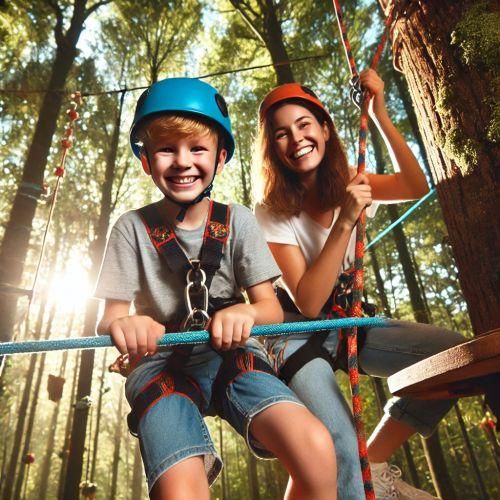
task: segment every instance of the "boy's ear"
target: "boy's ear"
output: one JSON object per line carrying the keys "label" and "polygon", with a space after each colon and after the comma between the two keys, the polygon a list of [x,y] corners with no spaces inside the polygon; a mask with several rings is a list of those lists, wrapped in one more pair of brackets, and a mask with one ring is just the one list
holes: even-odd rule
{"label": "boy's ear", "polygon": [[145,151],[143,150],[142,149],[140,156],[140,160],[144,171],[147,175],[151,175],[151,171],[148,159]]}
{"label": "boy's ear", "polygon": [[220,153],[219,151],[219,155],[216,172],[217,174],[221,173],[224,167],[226,158],[227,156],[227,150],[225,149],[221,149]]}

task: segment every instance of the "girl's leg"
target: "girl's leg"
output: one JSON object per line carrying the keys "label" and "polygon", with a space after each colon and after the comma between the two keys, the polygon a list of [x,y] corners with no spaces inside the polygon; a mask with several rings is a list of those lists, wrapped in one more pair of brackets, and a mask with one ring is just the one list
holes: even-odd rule
{"label": "girl's leg", "polygon": [[[304,365],[294,376],[288,385],[306,406],[328,429],[333,439],[338,467],[337,484],[338,496],[340,500],[358,500],[364,497],[364,491],[359,458],[357,440],[352,417],[352,413],[338,384],[334,373],[329,363],[323,359],[317,358]],[[273,343],[272,350],[277,359],[287,358],[307,341],[307,337],[292,337],[285,340],[280,339]],[[326,341],[324,345],[331,354],[336,352],[338,336],[336,332],[332,332]]]}
{"label": "girl's leg", "polygon": [[194,456],[186,459],[174,465],[161,475],[156,481],[150,493],[150,498],[154,500],[193,500],[191,499],[208,500],[210,499],[208,481],[206,475],[203,456]]}
{"label": "girl's leg", "polygon": [[330,432],[335,446],[336,460],[338,465],[337,488],[339,499],[344,500],[358,500],[364,497],[364,491],[356,435],[352,418],[352,413],[338,384],[334,373],[331,367],[325,360],[318,358],[307,364],[297,372],[290,382],[289,386],[313,414],[320,419]]}
{"label": "girl's leg", "polygon": [[[373,328],[368,331],[365,345],[360,354],[360,365],[367,374],[382,377],[386,377],[425,358],[461,343],[465,340],[457,333],[430,325],[391,320],[390,326],[386,328]],[[397,448],[407,440],[414,432],[418,432],[425,437],[431,434],[441,419],[453,405],[456,400],[420,400],[394,397],[385,406],[385,415],[370,438],[368,450],[370,460],[374,462],[385,462]]]}
{"label": "girl's leg", "polygon": [[285,497],[290,500],[294,499],[329,500],[336,499],[336,464],[333,444],[327,429],[322,425],[320,421],[305,408],[294,403],[282,402],[266,408],[252,419],[250,430],[253,436],[279,459],[290,474],[290,479]]}

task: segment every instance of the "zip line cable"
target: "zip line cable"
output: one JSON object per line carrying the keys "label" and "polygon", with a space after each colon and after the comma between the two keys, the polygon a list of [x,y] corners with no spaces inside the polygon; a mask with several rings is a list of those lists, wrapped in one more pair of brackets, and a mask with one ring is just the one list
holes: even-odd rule
{"label": "zip line cable", "polygon": [[[233,74],[265,68],[273,66],[276,67],[284,66],[309,60],[325,58],[331,56],[331,54],[327,53],[294,58],[287,61],[282,61],[275,63],[270,63],[235,69],[223,70],[198,76],[191,77],[193,78],[203,79],[215,76],[219,76],[229,74]],[[73,91],[62,89],[50,89],[28,90],[16,89],[0,88],[0,94],[32,94],[55,93],[71,94]],[[116,89],[103,91],[87,92],[81,92],[81,96],[84,97],[94,96],[147,89],[149,85],[128,88]]]}

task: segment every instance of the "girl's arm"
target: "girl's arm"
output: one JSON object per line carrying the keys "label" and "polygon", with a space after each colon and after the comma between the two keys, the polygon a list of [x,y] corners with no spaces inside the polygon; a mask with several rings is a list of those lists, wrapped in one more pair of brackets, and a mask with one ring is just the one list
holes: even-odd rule
{"label": "girl's arm", "polygon": [[351,235],[362,209],[372,204],[371,187],[368,183],[368,178],[364,175],[358,175],[347,185],[345,202],[320,254],[308,267],[302,252],[298,246],[274,243],[268,243],[276,261],[282,272],[283,279],[295,303],[304,316],[311,318],[317,317],[330,295],[338,277]]}
{"label": "girl's arm", "polygon": [[373,190],[373,199],[392,202],[422,198],[429,190],[425,176],[417,160],[403,137],[392,122],[387,112],[384,96],[384,82],[373,69],[367,69],[360,74],[360,84],[374,96],[370,104],[370,114],[384,140],[395,169],[400,171],[393,174],[386,175],[368,174],[369,181]]}

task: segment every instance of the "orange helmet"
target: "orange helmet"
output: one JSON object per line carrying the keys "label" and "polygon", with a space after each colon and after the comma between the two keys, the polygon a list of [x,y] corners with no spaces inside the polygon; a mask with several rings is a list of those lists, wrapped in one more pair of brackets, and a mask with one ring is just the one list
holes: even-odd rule
{"label": "orange helmet", "polygon": [[305,86],[295,83],[287,83],[279,86],[270,91],[265,97],[261,103],[259,109],[259,114],[260,122],[263,122],[270,108],[277,103],[289,99],[301,99],[312,103],[319,108],[329,117],[329,115],[325,107],[312,90]]}

